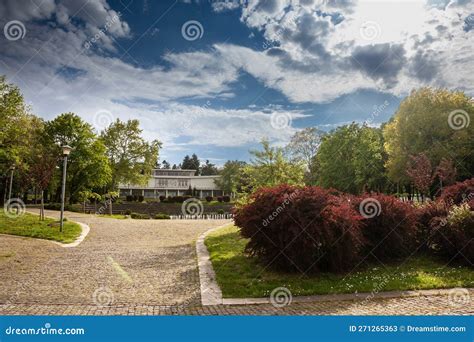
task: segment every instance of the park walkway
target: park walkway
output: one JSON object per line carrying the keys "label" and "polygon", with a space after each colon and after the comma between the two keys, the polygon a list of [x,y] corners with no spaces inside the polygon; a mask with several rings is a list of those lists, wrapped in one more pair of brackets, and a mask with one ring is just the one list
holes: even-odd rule
{"label": "park walkway", "polygon": [[[64,248],[48,241],[4,235],[0,235],[0,315],[171,315],[175,314],[220,315],[245,314],[264,315],[296,314],[301,315],[318,314],[322,315],[381,314],[474,314],[474,306],[471,301],[468,305],[453,307],[446,296],[424,296],[407,298],[375,299],[363,302],[345,301],[294,303],[282,308],[276,308],[269,304],[200,306],[199,278],[194,243],[198,236],[206,230],[225,224],[225,220],[122,220],[96,217],[67,211],[66,216],[69,220],[81,222],[90,226],[90,233],[78,247]],[[58,216],[57,212],[47,211],[46,216]],[[470,289],[470,297],[474,300],[474,292]]]}

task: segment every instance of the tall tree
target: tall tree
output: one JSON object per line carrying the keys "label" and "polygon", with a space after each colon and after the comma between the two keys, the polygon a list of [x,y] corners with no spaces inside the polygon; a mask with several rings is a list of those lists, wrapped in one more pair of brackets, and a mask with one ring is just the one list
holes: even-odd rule
{"label": "tall tree", "polygon": [[289,143],[286,147],[286,150],[290,156],[292,160],[299,161],[303,161],[309,170],[311,164],[313,160],[316,155],[321,143],[322,138],[325,134],[324,132],[315,127],[307,127],[302,130],[295,133],[292,137]]}
{"label": "tall tree", "polygon": [[311,168],[314,173],[313,177],[316,179],[316,183],[327,188],[331,187],[339,190],[356,194],[366,191],[382,191],[386,182],[384,166],[385,158],[382,135],[380,129],[373,128],[366,126],[360,126],[355,123],[339,127],[325,136],[321,144],[320,148]]}
{"label": "tall tree", "polygon": [[181,169],[196,170],[195,175],[199,175],[200,171],[200,161],[196,154],[192,154],[192,155],[190,158],[189,155],[187,155],[185,156],[181,165]]}
{"label": "tall tree", "polygon": [[100,138],[106,148],[106,152],[112,171],[110,189],[116,190],[119,184],[131,183],[132,184],[144,184],[148,181],[153,169],[157,162],[159,149],[161,144],[157,139],[149,143],[141,136],[142,130],[140,129],[138,120],[130,120],[123,122],[118,119],[101,133]]}
{"label": "tall tree", "polygon": [[250,151],[252,157],[250,164],[246,165],[243,170],[243,175],[248,183],[247,192],[250,192],[262,187],[283,184],[304,185],[304,164],[297,162],[291,162],[285,158],[283,149],[279,147],[271,147],[267,140],[261,141],[262,146],[262,150],[254,150]]}
{"label": "tall tree", "polygon": [[409,179],[405,171],[410,160],[410,156],[424,153],[433,165],[438,165],[442,158],[451,158],[455,163],[458,180],[472,177],[474,170],[474,138],[474,125],[468,123],[474,116],[474,105],[470,97],[459,91],[450,91],[442,89],[422,88],[413,92],[403,100],[394,116],[384,128],[385,146],[388,155],[387,168],[390,179],[395,182],[408,183]]}
{"label": "tall tree", "polygon": [[[45,124],[45,132],[47,141],[51,144],[55,146],[55,155],[61,155],[61,145],[68,145],[72,147],[72,151],[68,158],[67,183],[66,192],[69,197],[70,202],[74,202],[77,198],[79,191],[82,191],[105,186],[111,181],[111,168],[106,153],[106,149],[103,143],[95,134],[91,126],[85,122],[78,116],[72,113],[64,113]],[[60,177],[59,171],[56,177]]]}
{"label": "tall tree", "polygon": [[218,170],[215,164],[210,163],[209,160],[206,160],[205,164],[201,167],[201,175],[205,176],[208,175],[216,175],[218,174]]}
{"label": "tall tree", "polygon": [[242,192],[247,185],[243,176],[243,169],[246,164],[244,161],[233,160],[235,161],[230,160],[225,163],[223,168],[219,172],[220,177],[215,180],[217,186],[227,193],[238,193]]}
{"label": "tall tree", "polygon": [[160,168],[165,169],[170,169],[171,167],[169,163],[170,162],[168,162],[165,160],[163,160],[162,165],[162,167]]}
{"label": "tall tree", "polygon": [[445,186],[450,185],[454,183],[456,178],[456,169],[451,159],[447,158],[442,158],[441,162],[440,163],[437,167],[435,171],[435,177],[438,177],[440,184],[440,190],[442,190],[443,186]]}

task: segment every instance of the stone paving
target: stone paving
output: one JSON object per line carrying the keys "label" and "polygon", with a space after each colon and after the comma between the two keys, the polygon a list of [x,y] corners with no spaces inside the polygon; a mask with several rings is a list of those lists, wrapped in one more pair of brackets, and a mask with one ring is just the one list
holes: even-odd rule
{"label": "stone paving", "polygon": [[[90,233],[79,246],[72,248],[64,248],[49,241],[5,235],[0,235],[0,304],[8,303],[90,305],[98,304],[151,305],[200,305],[199,279],[194,245],[197,236],[208,229],[222,225],[230,221],[220,220],[125,220],[95,217],[78,213],[66,212],[65,216],[70,220],[84,223],[90,226]],[[58,216],[58,212],[46,211],[46,216]]]}
{"label": "stone paving", "polygon": [[[279,309],[269,304],[200,306],[199,280],[194,243],[198,236],[207,230],[224,224],[229,221],[218,220],[119,220],[67,212],[66,217],[71,220],[82,222],[90,226],[90,233],[78,247],[64,248],[48,241],[4,235],[0,235],[0,315],[355,315],[436,315],[447,314],[474,315],[474,289],[469,290],[470,299],[462,305],[454,305],[447,295],[437,295],[402,298],[388,298],[354,301],[350,300],[292,303]],[[57,212],[47,211],[46,216],[57,216]]]}

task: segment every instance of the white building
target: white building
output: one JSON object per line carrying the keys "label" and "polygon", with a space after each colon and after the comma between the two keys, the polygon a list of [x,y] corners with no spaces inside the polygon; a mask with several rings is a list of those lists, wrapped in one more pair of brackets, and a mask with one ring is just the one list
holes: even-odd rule
{"label": "white building", "polygon": [[208,196],[220,196],[224,194],[222,190],[218,188],[215,182],[220,176],[194,176],[196,170],[168,169],[154,169],[153,175],[145,186],[128,184],[128,185],[119,184],[120,196],[123,197],[130,195],[140,195],[146,198],[159,198],[159,196],[177,196],[189,194],[190,190],[194,191],[201,198]]}

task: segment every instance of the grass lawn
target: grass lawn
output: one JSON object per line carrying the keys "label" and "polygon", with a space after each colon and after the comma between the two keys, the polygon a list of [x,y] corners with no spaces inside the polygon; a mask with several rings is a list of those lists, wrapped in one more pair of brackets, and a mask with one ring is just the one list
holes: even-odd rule
{"label": "grass lawn", "polygon": [[340,274],[325,274],[305,276],[298,274],[277,273],[244,254],[244,248],[248,240],[241,237],[236,226],[227,226],[207,236],[205,243],[209,252],[218,283],[225,298],[268,297],[274,288],[283,286],[289,289],[293,296],[307,295],[400,290],[410,290],[461,287],[474,287],[474,270],[467,267],[455,266],[448,266],[443,262],[427,256],[419,256],[413,257],[403,263],[393,264],[383,266],[379,263],[370,265],[365,264],[348,275]]}
{"label": "grass lawn", "polygon": [[[39,221],[39,216],[26,213],[24,215],[14,218],[7,217],[2,211],[0,214],[0,233],[5,234],[24,236],[57,241],[64,243],[70,243],[76,240],[82,231],[81,227],[76,223],[64,221],[64,231],[59,233],[59,222],[52,219],[47,218],[43,221]],[[52,222],[53,226],[49,226]]]}

